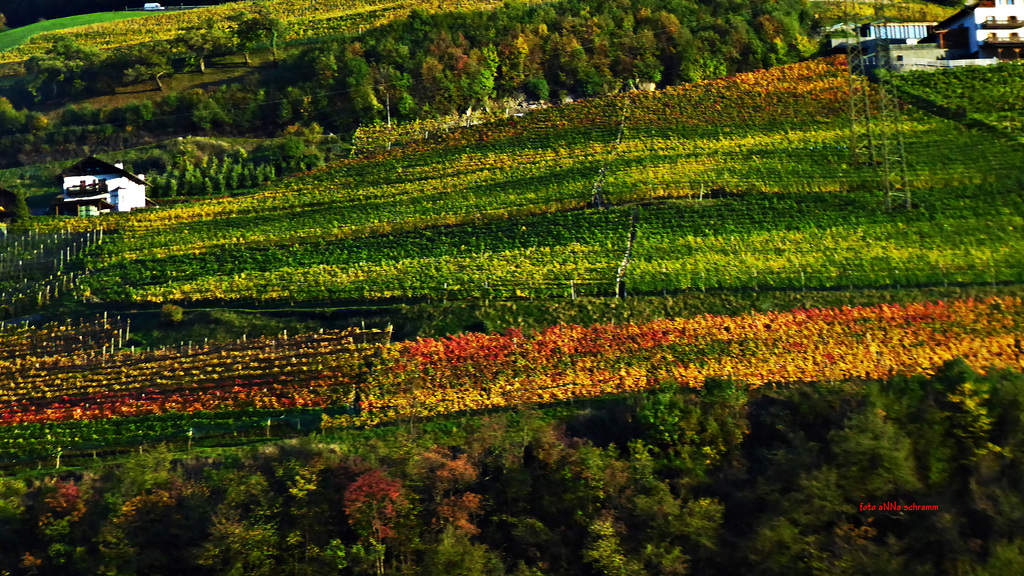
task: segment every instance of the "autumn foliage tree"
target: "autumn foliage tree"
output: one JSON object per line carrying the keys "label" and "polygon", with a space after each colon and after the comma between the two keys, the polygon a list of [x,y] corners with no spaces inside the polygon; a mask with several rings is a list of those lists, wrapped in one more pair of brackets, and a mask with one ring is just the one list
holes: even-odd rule
{"label": "autumn foliage tree", "polygon": [[434,522],[438,525],[444,524],[470,535],[479,534],[479,529],[472,523],[471,516],[480,510],[482,499],[479,494],[462,491],[477,479],[478,471],[465,453],[453,458],[450,451],[441,447],[435,447],[421,455],[416,467],[416,472],[424,478],[432,493],[432,501],[438,515]]}
{"label": "autumn foliage tree", "polygon": [[401,481],[389,478],[382,470],[374,469],[362,475],[346,489],[343,497],[344,509],[351,525],[368,544],[380,550],[376,558],[377,574],[383,574],[384,570],[383,559],[384,540],[394,534],[393,525],[401,509],[406,502]]}
{"label": "autumn foliage tree", "polygon": [[[688,574],[837,575],[886,574],[1024,574],[1024,509],[1020,481],[1024,464],[1024,373],[992,369],[982,374],[960,360],[938,366],[932,376],[899,376],[886,380],[800,383],[751,389],[720,379],[703,391],[679,387],[622,398],[587,401],[557,415],[531,410],[439,420],[419,431],[414,450],[401,426],[335,435],[326,442],[275,442],[206,456],[151,447],[90,473],[92,455],[67,455],[76,467],[0,478],[0,574],[221,574],[290,576],[384,573],[384,542],[388,543],[389,572],[433,576],[565,575],[684,576]],[[365,462],[387,462],[391,469],[371,468]]]}
{"label": "autumn foliage tree", "polygon": [[88,494],[75,482],[58,480],[43,490],[45,495],[42,499],[42,512],[38,521],[39,534],[50,543],[46,550],[50,563],[67,567],[84,563],[84,544],[89,536],[81,528],[81,524],[88,510],[87,502]]}

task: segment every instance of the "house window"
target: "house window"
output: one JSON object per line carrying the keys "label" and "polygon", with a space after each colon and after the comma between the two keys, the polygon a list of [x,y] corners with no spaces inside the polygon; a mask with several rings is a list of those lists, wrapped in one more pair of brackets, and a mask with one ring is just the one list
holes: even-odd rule
{"label": "house window", "polygon": [[989,33],[987,37],[988,41],[992,41],[996,40],[997,36],[996,33]]}
{"label": "house window", "polygon": [[86,205],[78,205],[78,216],[83,217],[94,216],[98,216],[98,209],[96,206]]}
{"label": "house window", "polygon": [[995,22],[995,20],[996,20],[994,16],[988,16],[985,18],[985,22],[990,24]]}
{"label": "house window", "polygon": [[1015,33],[1010,33],[1010,36],[1011,40],[1015,40],[1016,41],[1020,39],[1019,34],[1014,32]]}
{"label": "house window", "polygon": [[1016,23],[1018,20],[1019,19],[1015,16],[1009,16],[1008,18],[1008,22],[1012,23]]}

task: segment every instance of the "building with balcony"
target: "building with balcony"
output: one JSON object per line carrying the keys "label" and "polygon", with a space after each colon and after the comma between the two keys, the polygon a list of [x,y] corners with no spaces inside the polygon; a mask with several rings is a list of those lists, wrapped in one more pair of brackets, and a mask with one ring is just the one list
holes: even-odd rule
{"label": "building with balcony", "polygon": [[58,174],[63,193],[54,201],[53,208],[56,215],[91,216],[111,212],[126,212],[133,209],[146,207],[148,203],[145,192],[146,183],[144,174],[135,175],[126,171],[121,163],[110,164],[91,155]]}
{"label": "building with balcony", "polygon": [[941,47],[936,43],[938,22],[872,22],[851,28],[841,25],[833,28],[832,46],[835,52],[845,52],[851,33],[859,43],[866,57],[865,62],[869,70],[877,67],[879,63],[877,56],[879,41],[887,40],[890,47],[892,60],[890,64],[893,70],[927,69],[971,65],[984,65],[996,63],[995,59],[982,59],[970,58],[967,51]]}
{"label": "building with balcony", "polygon": [[[952,16],[939,23],[923,22],[888,23],[875,22],[855,27],[855,34],[867,58],[866,62],[869,69],[879,65],[876,56],[878,40],[887,39],[891,47],[892,70],[927,69],[996,64],[1000,61],[1019,60],[1024,52],[1024,0],[982,0],[965,6]],[[845,50],[845,39],[837,36],[831,43],[837,51]],[[834,28],[835,33],[845,29],[841,25]]]}
{"label": "building with balcony", "polygon": [[940,48],[963,54],[967,58],[1010,60],[1019,60],[1024,46],[1024,0],[983,0],[967,6],[939,24],[935,32],[935,40]]}

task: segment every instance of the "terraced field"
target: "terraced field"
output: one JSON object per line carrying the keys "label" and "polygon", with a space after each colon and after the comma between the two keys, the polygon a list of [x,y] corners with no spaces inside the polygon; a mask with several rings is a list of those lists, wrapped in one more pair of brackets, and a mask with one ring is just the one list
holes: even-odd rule
{"label": "terraced field", "polygon": [[[889,2],[886,6],[886,13],[888,17],[896,21],[920,22],[941,21],[955,13],[957,8],[941,5],[923,0],[910,0],[901,2]],[[813,0],[808,3],[811,10],[823,23],[828,24],[840,23],[845,21],[847,8],[846,3],[840,0]],[[874,4],[867,2],[855,2],[852,6],[853,17],[862,22],[874,21],[877,17]]]}
{"label": "terraced field", "polygon": [[35,35],[55,31],[99,25],[121,20],[155,15],[157,12],[139,12],[106,12],[52,19],[5,31],[0,34],[0,51],[10,50],[26,42]]}
{"label": "terraced field", "polygon": [[737,317],[707,315],[690,319],[669,319],[637,325],[556,326],[531,336],[515,330],[499,335],[472,334],[388,344],[390,333],[350,331],[307,334],[156,351],[113,350],[128,327],[103,321],[77,327],[49,326],[38,329],[10,327],[0,332],[0,364],[6,375],[0,385],[0,463],[156,441],[252,429],[285,418],[311,414],[326,426],[368,426],[393,420],[639,392],[672,381],[698,388],[709,378],[734,377],[755,386],[855,378],[883,378],[897,374],[928,374],[952,358],[960,357],[979,367],[1021,370],[1024,366],[1019,329],[1023,308],[1019,297],[963,301],[750,314]]}
{"label": "terraced field", "polygon": [[[385,301],[605,297],[627,294],[874,289],[897,291],[913,286],[1022,284],[1024,148],[1010,135],[908,109],[904,128],[914,208],[886,212],[874,168],[848,165],[845,63],[832,58],[651,93],[635,92],[538,111],[450,132],[409,136],[316,171],[286,179],[250,195],[92,219],[37,220],[35,233],[83,234],[102,226],[104,240],[72,263],[86,267],[74,290],[122,307],[208,303],[377,303]],[[272,418],[322,418],[326,426],[365,426],[401,419],[637,392],[671,380],[695,387],[714,377],[734,377],[754,385],[928,373],[951,358],[963,357],[978,368],[1022,369],[1021,300],[1011,296],[991,298],[661,320],[638,325],[556,326],[535,333],[469,334],[407,342],[370,341],[360,332],[333,332],[144,352],[127,349],[120,326],[87,338],[53,328],[7,327],[0,337],[6,375],[0,406],[0,433],[17,447],[0,458],[36,457],[169,438],[183,440],[199,428],[217,433],[266,425],[269,437]],[[38,345],[77,339],[72,351]]]}
{"label": "terraced field", "polygon": [[[207,300],[369,301],[416,298],[501,298],[614,294],[635,211],[639,225],[625,280],[631,294],[717,289],[801,289],[1021,282],[1024,276],[1018,255],[1024,205],[1017,191],[1024,148],[1012,141],[909,109],[904,130],[916,209],[886,213],[874,170],[847,164],[844,62],[833,58],[651,93],[636,92],[544,110],[417,140],[282,181],[253,195],[106,218],[41,224],[41,228],[103,226],[114,233],[90,261],[95,273],[84,280],[99,297],[126,302],[185,302]],[[589,210],[599,181],[604,208]],[[997,146],[1000,154],[964,154]]]}
{"label": "terraced field", "polygon": [[1021,120],[1021,112],[1024,108],[1024,94],[1021,90],[1024,85],[1024,73],[1019,66],[1007,62],[993,66],[956,68],[937,72],[913,71],[895,76],[893,80],[903,96],[918,105],[943,115],[979,126],[993,129],[1019,140],[1024,130],[1024,124]]}
{"label": "terraced field", "polygon": [[75,326],[52,324],[37,328],[9,325],[0,330],[0,362],[4,376],[0,381],[0,437],[4,437],[0,460],[45,456],[56,450],[110,448],[141,440],[169,439],[188,433],[245,430],[269,418],[280,420],[281,411],[313,411],[351,404],[354,385],[367,355],[391,337],[387,332],[350,330],[256,339],[210,345],[206,343],[155,350],[137,350],[121,345],[130,335],[130,324],[106,318]]}

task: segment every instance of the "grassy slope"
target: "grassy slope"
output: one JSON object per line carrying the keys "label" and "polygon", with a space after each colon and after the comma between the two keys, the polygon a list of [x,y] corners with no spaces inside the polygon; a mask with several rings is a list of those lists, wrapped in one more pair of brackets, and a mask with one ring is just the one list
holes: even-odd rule
{"label": "grassy slope", "polygon": [[[248,77],[258,77],[269,70],[274,70],[267,65],[271,60],[270,51],[250,54],[252,65],[246,66],[242,55],[232,55],[210,60],[207,64],[206,72],[176,72],[160,79],[165,90],[160,91],[151,79],[131,85],[116,88],[113,93],[83,99],[73,102],[77,106],[88,106],[99,109],[113,109],[133,103],[159,100],[172,93],[182,93],[194,89],[209,89],[242,81]],[[46,114],[51,117],[59,118],[64,108],[55,108]]]}
{"label": "grassy slope", "polygon": [[[643,204],[639,234],[628,275],[630,291],[651,293],[712,288],[892,287],[911,284],[1019,282],[1024,276],[1017,254],[1023,209],[1014,187],[1021,175],[1021,146],[920,113],[910,114],[905,134],[918,210],[887,214],[871,173],[846,165],[845,66],[830,59],[649,94],[634,94],[622,146],[613,148],[625,95],[598,99],[476,127],[365,158],[352,159],[272,186],[255,195],[89,221],[75,220],[54,225],[90,226],[101,224],[120,232],[118,240],[104,245],[102,258],[92,261],[101,272],[89,281],[102,297],[143,301],[208,299],[371,300],[394,297],[500,297],[569,295],[573,281],[579,294],[611,295],[629,230],[632,207]],[[583,211],[601,167],[607,160],[606,210]],[[996,146],[1000,154],[964,155],[962,149]]]}
{"label": "grassy slope", "polygon": [[32,37],[38,34],[63,30],[79,27],[96,25],[153,15],[155,12],[134,11],[130,12],[105,12],[73,16],[44,21],[13,29],[0,33],[0,51],[10,50],[28,41]]}

